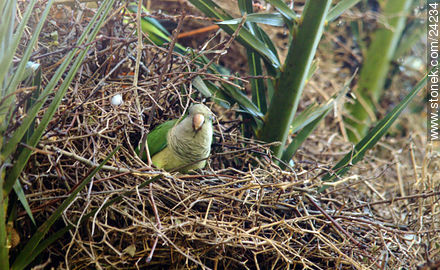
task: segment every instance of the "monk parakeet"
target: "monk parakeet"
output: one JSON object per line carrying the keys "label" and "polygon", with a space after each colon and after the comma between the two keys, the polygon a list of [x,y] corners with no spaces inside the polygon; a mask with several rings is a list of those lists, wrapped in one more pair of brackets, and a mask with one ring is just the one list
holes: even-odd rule
{"label": "monk parakeet", "polygon": [[186,172],[197,169],[204,168],[206,164],[206,159],[210,153],[213,134],[212,121],[213,115],[209,108],[202,104],[195,104],[189,108],[188,115],[181,120],[176,119],[165,122],[157,127],[147,135],[148,148],[153,164],[157,167],[170,171],[176,169],[181,172]]}

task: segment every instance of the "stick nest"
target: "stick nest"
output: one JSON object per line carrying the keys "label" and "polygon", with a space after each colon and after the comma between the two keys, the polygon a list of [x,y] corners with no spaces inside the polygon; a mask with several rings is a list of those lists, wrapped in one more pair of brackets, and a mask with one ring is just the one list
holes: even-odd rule
{"label": "stick nest", "polygon": [[[206,74],[205,67],[198,66],[188,57],[170,53],[169,49],[144,44],[140,66],[136,65],[136,36],[123,29],[116,33],[109,30],[122,23],[116,18],[109,21],[103,30],[103,36],[93,45],[88,57],[70,88],[21,178],[37,221],[44,221],[70,192],[117,146],[122,147],[72,203],[54,230],[71,223],[76,227],[49,249],[45,258],[58,268],[81,269],[97,268],[102,269],[124,268],[175,269],[326,269],[405,268],[433,261],[440,256],[433,243],[438,243],[439,220],[438,197],[438,173],[430,173],[439,163],[439,157],[421,147],[414,150],[411,146],[420,142],[419,136],[409,143],[406,137],[380,148],[329,192],[317,195],[316,190],[321,185],[320,177],[351,148],[339,135],[335,136],[328,127],[337,127],[336,120],[330,120],[313,134],[295,156],[296,163],[283,170],[273,162],[268,145],[242,137],[236,105],[226,109],[214,104],[211,99],[206,100],[193,88],[192,79],[199,74]],[[150,166],[139,159],[134,150],[143,135],[163,121],[180,117],[188,106],[195,101],[204,101],[217,115],[212,155],[206,168],[192,174],[169,174]],[[216,45],[208,43],[204,50],[196,51],[212,59],[218,57],[231,46],[230,40],[221,38]],[[62,54],[55,54],[50,58],[42,58],[48,78],[62,59]],[[423,168],[403,157],[402,150],[413,154],[415,162],[424,161]],[[96,214],[85,223],[78,224],[79,218],[98,208]],[[110,99],[116,94],[124,96],[120,106],[111,105]],[[232,82],[231,78],[207,75],[205,80]],[[397,178],[405,180],[406,193],[399,193]],[[136,70],[140,73],[138,85],[134,87],[131,72]],[[122,194],[122,199],[105,208],[104,204]],[[143,188],[137,187],[154,176],[159,178]],[[61,35],[60,42],[67,44],[69,35]],[[22,219],[23,229],[27,226],[26,219]],[[240,81],[246,87],[248,81]]]}

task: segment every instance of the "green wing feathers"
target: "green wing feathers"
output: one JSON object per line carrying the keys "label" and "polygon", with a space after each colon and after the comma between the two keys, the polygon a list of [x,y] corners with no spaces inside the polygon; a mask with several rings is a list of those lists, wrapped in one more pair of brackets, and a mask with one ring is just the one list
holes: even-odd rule
{"label": "green wing feathers", "polygon": [[[167,121],[157,126],[151,131],[148,133],[147,138],[148,148],[151,158],[156,154],[163,150],[167,145],[167,135],[170,129],[174,127],[177,123],[186,118],[186,114],[185,116],[179,119],[175,119]],[[145,161],[147,160],[146,151],[144,151],[141,157],[142,160]],[[135,151],[139,156],[140,152],[140,147],[141,141]]]}
{"label": "green wing feathers", "polygon": [[170,120],[163,123],[158,126],[150,132],[147,136],[148,147],[150,155],[150,157],[152,157],[159,152],[164,149],[167,145],[167,135],[169,130],[175,125],[178,120],[179,119],[173,119],[175,120]]}
{"label": "green wing feathers", "polygon": [[[167,145],[167,135],[169,130],[175,125],[178,120],[179,119],[173,119],[175,120],[170,120],[163,123],[158,126],[147,135],[148,151],[149,149],[150,157],[151,157],[159,152],[164,149]],[[143,161],[147,161],[146,151],[143,151],[141,158]],[[140,151],[141,143],[140,141],[139,144],[136,148],[136,154],[140,155]]]}

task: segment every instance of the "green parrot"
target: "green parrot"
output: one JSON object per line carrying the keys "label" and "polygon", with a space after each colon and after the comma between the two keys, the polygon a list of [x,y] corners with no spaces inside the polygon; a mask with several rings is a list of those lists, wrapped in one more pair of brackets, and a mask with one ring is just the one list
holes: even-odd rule
{"label": "green parrot", "polygon": [[157,127],[147,135],[147,140],[149,152],[153,163],[156,167],[169,171],[177,169],[180,172],[186,172],[193,170],[204,168],[206,164],[206,158],[209,157],[213,135],[213,130],[212,125],[213,113],[204,104],[195,104],[190,107],[188,111],[188,115],[181,120],[176,119],[165,122]]}

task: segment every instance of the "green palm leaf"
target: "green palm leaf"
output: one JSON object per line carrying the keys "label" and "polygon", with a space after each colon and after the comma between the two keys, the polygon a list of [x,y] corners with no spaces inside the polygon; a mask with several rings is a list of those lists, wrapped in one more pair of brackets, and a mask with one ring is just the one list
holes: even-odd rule
{"label": "green palm leaf", "polygon": [[[328,182],[333,182],[344,174],[355,164],[361,160],[367,151],[373,147],[388,130],[403,110],[410,102],[424,87],[427,81],[429,72],[423,78],[411,91],[399,104],[380,121],[377,124],[361,141],[355,145],[354,149],[346,155],[332,168],[331,172],[324,175],[321,181]],[[318,190],[321,192],[328,188],[328,185],[324,185]],[[430,71],[431,72],[439,69],[437,68]]]}

